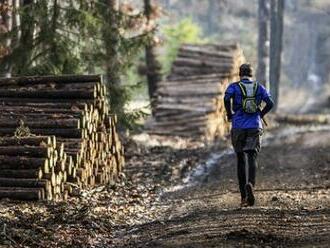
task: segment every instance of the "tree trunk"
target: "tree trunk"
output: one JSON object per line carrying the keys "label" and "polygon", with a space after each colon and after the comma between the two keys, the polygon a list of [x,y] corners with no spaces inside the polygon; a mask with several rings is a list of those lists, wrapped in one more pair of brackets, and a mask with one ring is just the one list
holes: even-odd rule
{"label": "tree trunk", "polygon": [[[147,71],[147,78],[148,84],[149,96],[151,103],[152,113],[154,113],[155,104],[154,103],[156,95],[157,85],[161,80],[160,69],[161,68],[159,62],[157,61],[156,54],[156,49],[152,43],[152,41],[147,44],[145,48],[145,52]],[[150,25],[150,24],[152,9],[151,1],[149,0],[144,0],[144,10],[148,25]]]}
{"label": "tree trunk", "polygon": [[51,137],[47,136],[40,136],[38,137],[24,137],[20,138],[12,137],[1,137],[0,140],[0,146],[19,146],[17,145],[24,146],[38,146],[36,147],[43,146],[51,147],[55,148]]}
{"label": "tree trunk", "polygon": [[18,90],[20,89],[14,90],[5,90],[1,89],[0,92],[0,98],[41,98],[45,99],[49,98],[54,99],[58,98],[67,99],[92,99],[96,97],[96,92],[93,90],[85,91],[87,90],[46,90],[34,91]]}
{"label": "tree trunk", "polygon": [[104,25],[103,30],[103,39],[105,44],[106,56],[108,59],[106,66],[106,75],[107,83],[111,85],[120,85],[120,73],[119,75],[120,64],[118,50],[119,52],[120,39],[118,19],[117,15],[119,7],[119,0],[105,0],[109,10],[105,12],[104,18],[106,23],[109,23],[109,25]]}
{"label": "tree trunk", "polygon": [[[53,152],[54,152],[53,148],[44,147],[40,147],[18,146],[1,146],[0,149],[0,155],[11,156],[18,156],[37,157],[41,158],[46,157],[50,157]],[[2,168],[1,164],[0,167],[1,168]]]}
{"label": "tree trunk", "polygon": [[217,26],[218,21],[219,23],[219,18],[221,14],[222,13],[218,13],[221,11],[220,7],[221,1],[209,0],[208,1],[208,6],[207,15],[205,18],[207,21],[207,34],[210,35],[214,34],[216,30]]}
{"label": "tree trunk", "polygon": [[43,189],[41,188],[0,188],[0,199],[5,198],[7,198],[17,200],[41,200],[45,198],[45,194]]}
{"label": "tree trunk", "polygon": [[37,157],[32,157],[14,156],[0,155],[0,160],[5,163],[0,163],[0,175],[2,170],[41,170],[44,172],[49,172],[50,168],[53,167],[54,161],[55,159],[52,157],[48,159]]}
{"label": "tree trunk", "polygon": [[41,169],[26,169],[24,170],[0,170],[0,177],[9,178],[20,178],[37,179],[42,179],[43,173]]}
{"label": "tree trunk", "polygon": [[30,188],[46,188],[50,187],[50,185],[49,181],[42,179],[26,179],[8,178],[0,178],[0,187],[11,187]]}
{"label": "tree trunk", "polygon": [[[24,120],[24,125],[30,128],[51,128],[49,129],[56,128],[79,128],[79,124],[80,120],[78,119],[73,118],[71,119],[63,119],[43,120],[38,119],[30,120],[32,119],[26,120]],[[5,128],[16,128],[20,126],[20,121],[23,120],[18,118],[13,120],[3,119],[0,116],[0,128],[4,127]],[[0,142],[1,144],[1,140],[0,138]]]}
{"label": "tree trunk", "polygon": [[12,18],[13,25],[12,23],[13,27],[14,28],[16,29],[15,34],[13,41],[14,44],[12,45],[16,46],[18,43],[21,36],[21,32],[20,28],[21,22],[21,18],[19,12],[20,4],[20,0],[13,0],[13,20]]}
{"label": "tree trunk", "polygon": [[265,85],[265,86],[269,91],[269,31],[268,27],[269,21],[269,0],[259,0],[258,19],[258,59],[257,76],[256,74],[257,81]]}
{"label": "tree trunk", "polygon": [[65,84],[63,85],[76,83],[79,85],[86,83],[100,82],[102,78],[98,75],[63,75],[61,76],[39,76],[17,77],[13,77],[9,79],[5,79],[1,78],[0,81],[1,86],[6,85],[28,86],[36,84],[49,84],[50,82],[58,84]]}
{"label": "tree trunk", "polygon": [[[4,22],[7,32],[9,32],[12,30],[13,18],[13,14],[12,10],[8,10],[6,13],[6,15],[4,17]],[[11,65],[7,62],[6,61],[5,67],[4,76],[8,78],[11,77]],[[12,40],[11,38],[8,38],[5,43],[5,47],[11,52]],[[13,0],[8,0],[7,3],[9,6],[13,6]]]}
{"label": "tree trunk", "polygon": [[35,27],[34,18],[30,12],[33,6],[33,0],[23,0],[22,3],[22,10],[20,24],[21,22],[20,29],[21,33],[20,37],[18,41],[20,43],[20,47],[25,50],[21,54],[21,55],[17,60],[15,64],[15,71],[17,75],[21,75],[25,72],[26,72],[28,65],[31,59],[33,47],[33,35]]}
{"label": "tree trunk", "polygon": [[270,91],[273,98],[275,104],[274,107],[274,111],[276,111],[278,106],[278,97],[280,80],[281,66],[282,45],[283,27],[284,0],[271,0],[271,18],[270,49]]}
{"label": "tree trunk", "polygon": [[[57,137],[68,138],[84,138],[88,135],[84,131],[86,130],[78,129],[73,129],[49,128],[45,129],[39,128],[29,128],[31,134],[40,135],[44,136],[47,135],[53,135]],[[9,135],[13,136],[17,130],[16,128],[0,128],[0,135]]]}

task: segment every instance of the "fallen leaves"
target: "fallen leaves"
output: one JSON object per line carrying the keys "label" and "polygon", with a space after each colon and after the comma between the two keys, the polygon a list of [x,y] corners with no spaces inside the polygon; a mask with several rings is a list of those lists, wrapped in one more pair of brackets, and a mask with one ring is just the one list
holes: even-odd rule
{"label": "fallen leaves", "polygon": [[[96,188],[83,190],[77,188],[74,193],[76,197],[71,197],[67,202],[47,203],[29,203],[1,200],[0,205],[0,230],[6,227],[6,232],[0,235],[0,245],[7,245],[21,247],[28,247],[37,245],[41,247],[71,247],[78,246],[97,247],[104,246],[111,247],[115,236],[120,236],[121,231],[128,227],[135,226],[160,219],[171,205],[161,204],[159,193],[163,187],[172,184],[181,178],[183,172],[187,171],[202,155],[208,152],[204,149],[196,147],[190,150],[165,147],[144,147],[132,142],[127,148],[127,155],[126,176],[122,175],[121,180],[115,185],[101,186]],[[137,149],[141,153],[136,153]]]}

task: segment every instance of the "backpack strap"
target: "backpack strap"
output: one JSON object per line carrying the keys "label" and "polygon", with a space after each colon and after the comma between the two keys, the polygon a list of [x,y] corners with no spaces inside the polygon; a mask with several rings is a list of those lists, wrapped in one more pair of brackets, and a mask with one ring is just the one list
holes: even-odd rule
{"label": "backpack strap", "polygon": [[254,86],[253,93],[254,91],[253,95],[254,93],[253,97],[255,97],[256,96],[259,84],[258,82],[254,82]]}
{"label": "backpack strap", "polygon": [[244,97],[248,96],[247,95],[246,89],[244,85],[239,81],[240,82],[237,82],[239,86]]}
{"label": "backpack strap", "polygon": [[[244,85],[240,80],[239,82],[237,82],[239,86],[244,97],[247,97],[247,94],[246,89]],[[258,89],[258,85],[259,86],[258,82],[253,82],[253,95],[250,97],[255,97]]]}

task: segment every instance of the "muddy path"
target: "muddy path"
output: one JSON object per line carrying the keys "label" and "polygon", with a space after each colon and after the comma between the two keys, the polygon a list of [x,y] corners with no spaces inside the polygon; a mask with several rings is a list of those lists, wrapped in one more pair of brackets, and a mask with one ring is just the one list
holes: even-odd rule
{"label": "muddy path", "polygon": [[213,150],[201,165],[196,167],[183,178],[159,193],[161,197],[160,205],[166,206],[163,211],[158,212],[154,220],[141,225],[133,225],[118,231],[116,235],[118,239],[117,247],[288,247],[329,247],[330,237],[330,127],[280,127],[265,133],[264,146],[260,155],[257,176],[256,195],[257,201],[255,206],[246,208],[239,208],[240,197],[237,189],[235,157],[230,148],[224,148],[220,151]]}

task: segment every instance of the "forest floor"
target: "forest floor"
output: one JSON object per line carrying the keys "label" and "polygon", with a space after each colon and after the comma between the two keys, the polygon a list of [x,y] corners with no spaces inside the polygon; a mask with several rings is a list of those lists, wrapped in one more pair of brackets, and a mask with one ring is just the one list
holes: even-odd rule
{"label": "forest floor", "polygon": [[71,197],[68,202],[49,203],[41,202],[35,203],[0,200],[0,247],[328,247],[330,242],[330,126],[287,126],[283,125],[264,132],[264,146],[260,154],[256,190],[256,206],[245,208],[239,208],[240,198],[237,187],[235,158],[228,139],[210,145],[175,138],[171,139],[141,135],[132,140],[128,140],[125,145],[126,149],[127,163],[124,174],[117,186],[104,186],[88,190],[76,191],[76,197]]}

